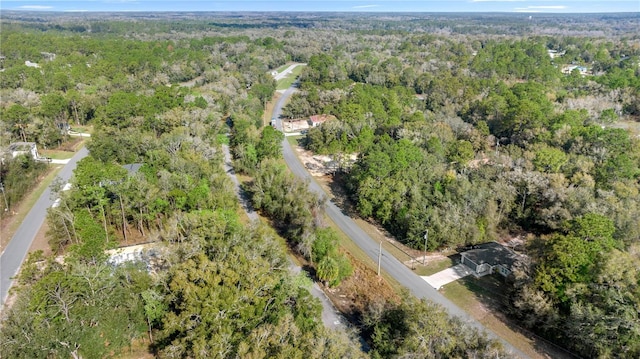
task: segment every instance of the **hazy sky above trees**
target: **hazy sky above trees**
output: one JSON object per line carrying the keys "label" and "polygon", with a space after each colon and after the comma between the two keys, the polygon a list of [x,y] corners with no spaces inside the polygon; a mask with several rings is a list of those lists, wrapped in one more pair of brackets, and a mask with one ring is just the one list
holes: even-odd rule
{"label": "hazy sky above trees", "polygon": [[190,0],[184,1],[162,0],[96,0],[92,1],[58,0],[5,0],[0,3],[1,10],[50,11],[78,12],[89,11],[251,11],[319,11],[352,12],[497,12],[536,13],[588,13],[611,12],[640,12],[640,2],[636,0],[608,1],[598,0],[542,0],[538,1],[516,0],[451,0],[447,1],[427,0],[347,0],[343,1],[295,0],[284,1],[254,0],[221,1],[211,0]]}

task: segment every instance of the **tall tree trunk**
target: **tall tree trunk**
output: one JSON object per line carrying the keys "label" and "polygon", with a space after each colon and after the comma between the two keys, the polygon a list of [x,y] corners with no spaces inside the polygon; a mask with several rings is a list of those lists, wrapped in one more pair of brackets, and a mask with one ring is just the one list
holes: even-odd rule
{"label": "tall tree trunk", "polygon": [[145,235],[143,225],[143,215],[142,208],[139,209],[140,214],[139,221],[139,229],[143,238]]}
{"label": "tall tree trunk", "polygon": [[149,339],[151,344],[153,344],[152,328],[151,323],[148,317],[147,318],[148,325],[149,331]]}
{"label": "tall tree trunk", "polygon": [[106,216],[104,208],[104,204],[102,207],[101,205],[101,210],[103,218],[104,229],[105,231],[106,243],[108,243],[109,242],[108,231],[107,227]]}
{"label": "tall tree trunk", "polygon": [[126,220],[125,216],[122,198],[119,194],[120,205],[122,217],[122,227],[123,235],[125,243],[127,243],[128,245],[127,234]]}
{"label": "tall tree trunk", "polygon": [[72,239],[71,234],[66,223],[66,221],[63,217],[62,219],[63,226],[65,230],[65,231],[67,234],[69,243],[72,243]]}
{"label": "tall tree trunk", "polygon": [[20,125],[20,131],[23,142],[27,142],[26,135],[24,130],[24,126],[22,125]]}
{"label": "tall tree trunk", "polygon": [[73,110],[74,114],[74,118],[76,122],[77,125],[80,125],[78,113],[77,106],[77,104],[75,100],[72,100],[71,103]]}

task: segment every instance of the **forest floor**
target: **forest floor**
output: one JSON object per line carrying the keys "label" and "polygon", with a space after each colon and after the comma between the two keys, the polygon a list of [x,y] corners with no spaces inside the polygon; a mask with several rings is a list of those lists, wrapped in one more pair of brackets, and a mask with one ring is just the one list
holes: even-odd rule
{"label": "forest floor", "polygon": [[[483,279],[465,278],[443,286],[442,293],[489,329],[505,339],[531,357],[536,359],[549,358],[574,358],[562,349],[538,337],[519,326],[503,313],[506,294],[500,278],[488,277]],[[347,212],[358,225],[375,240],[383,242],[385,250],[389,251],[417,274],[423,276],[432,274],[451,266],[459,261],[457,252],[452,247],[439,252],[426,253],[405,246],[396,240],[380,225],[360,218],[355,212],[354,206],[344,191],[344,183],[340,177],[328,174],[324,168],[312,166],[309,171],[335,204]],[[340,310],[354,323],[358,323],[359,316],[367,307],[369,303],[385,299],[399,299],[400,286],[387,276],[378,277],[374,267],[375,263],[364,253],[359,254],[356,246],[346,246],[354,264],[354,275],[335,288],[325,288],[325,291],[336,307]],[[290,137],[289,140],[303,164],[312,163],[317,164],[323,161],[322,157],[305,150],[299,144],[300,137]]]}

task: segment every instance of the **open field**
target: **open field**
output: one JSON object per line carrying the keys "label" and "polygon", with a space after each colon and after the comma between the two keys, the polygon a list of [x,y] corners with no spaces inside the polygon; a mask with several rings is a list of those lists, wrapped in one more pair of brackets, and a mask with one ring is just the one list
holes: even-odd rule
{"label": "open field", "polygon": [[451,267],[455,265],[456,261],[450,256],[448,257],[442,256],[437,258],[428,258],[425,265],[420,264],[416,266],[416,274],[423,276],[429,276]]}

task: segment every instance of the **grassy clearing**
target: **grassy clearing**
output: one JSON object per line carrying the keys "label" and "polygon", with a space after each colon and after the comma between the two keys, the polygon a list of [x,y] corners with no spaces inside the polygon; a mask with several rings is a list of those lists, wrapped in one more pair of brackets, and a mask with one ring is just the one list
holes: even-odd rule
{"label": "grassy clearing", "polygon": [[279,67],[274,71],[277,71],[279,73],[283,71],[289,67],[289,66],[293,64],[291,63],[287,63]]}
{"label": "grassy clearing", "polygon": [[443,270],[451,267],[455,264],[453,259],[449,257],[443,257],[439,258],[432,259],[428,258],[425,265],[418,264],[415,271],[417,275],[424,276],[428,276],[434,274]]}
{"label": "grassy clearing", "polygon": [[447,298],[468,313],[473,316],[473,310],[478,304],[474,293],[467,287],[461,282],[466,279],[460,279],[460,280],[452,282],[443,286],[441,290],[446,298]]}
{"label": "grassy clearing", "polygon": [[[237,207],[236,213],[239,215],[241,223],[245,225],[250,225],[252,221],[249,217],[244,208],[239,204]],[[241,187],[244,188],[248,187],[251,183],[253,179],[246,175],[236,173],[236,176],[239,182]],[[263,217],[258,213],[258,217],[260,221],[264,223],[267,219]]]}
{"label": "grassy clearing", "polygon": [[[387,236],[382,232],[375,226],[359,217],[352,217],[355,223],[366,233],[373,239],[377,242],[383,242],[387,251],[392,255],[399,260],[404,263],[408,263],[414,259],[412,255],[398,244],[389,241]],[[412,269],[417,268],[418,264],[419,263],[415,263]]]}
{"label": "grassy clearing", "polygon": [[[500,313],[498,308],[502,306],[505,298],[504,285],[500,279],[490,276],[479,279],[472,277],[467,277],[443,286],[443,294],[450,300],[492,331],[532,358],[545,358],[550,357],[561,358],[566,356],[542,342],[532,340],[530,334],[523,334],[522,329],[511,323]],[[545,352],[546,355],[536,351],[536,347]]]}
{"label": "grassy clearing", "polygon": [[[88,138],[84,137],[73,137],[69,136],[67,141],[63,143],[55,149],[51,151],[56,151],[67,152],[71,154],[71,157],[84,145]],[[44,153],[49,150],[41,150],[40,152]],[[64,157],[60,159],[65,159]]]}
{"label": "grassy clearing", "polygon": [[305,137],[301,135],[296,135],[298,136],[287,136],[286,139],[290,144],[292,146],[297,146],[299,145],[298,141],[303,138]]}
{"label": "grassy clearing", "polygon": [[628,130],[630,130],[632,134],[636,135],[640,135],[640,122],[630,121],[623,121],[621,120],[607,127],[618,128],[620,128]]}
{"label": "grassy clearing", "polygon": [[156,357],[150,352],[150,343],[147,337],[141,337],[133,340],[130,346],[122,349],[120,353],[116,354],[112,357],[122,359],[152,359]]}
{"label": "grassy clearing", "polygon": [[444,286],[444,296],[469,313],[473,315],[473,310],[477,307],[479,303],[478,299],[483,297],[487,298],[490,293],[477,283],[478,279],[465,277],[465,278],[455,281]]}
{"label": "grassy clearing", "polygon": [[39,153],[45,157],[48,157],[54,159],[68,159],[72,158],[75,154],[74,152],[59,150],[40,150]]}
{"label": "grassy clearing", "polygon": [[277,90],[285,90],[289,88],[295,81],[302,71],[303,70],[303,66],[302,65],[298,65],[293,69],[291,73],[284,78],[280,80],[278,80],[277,86]]}

